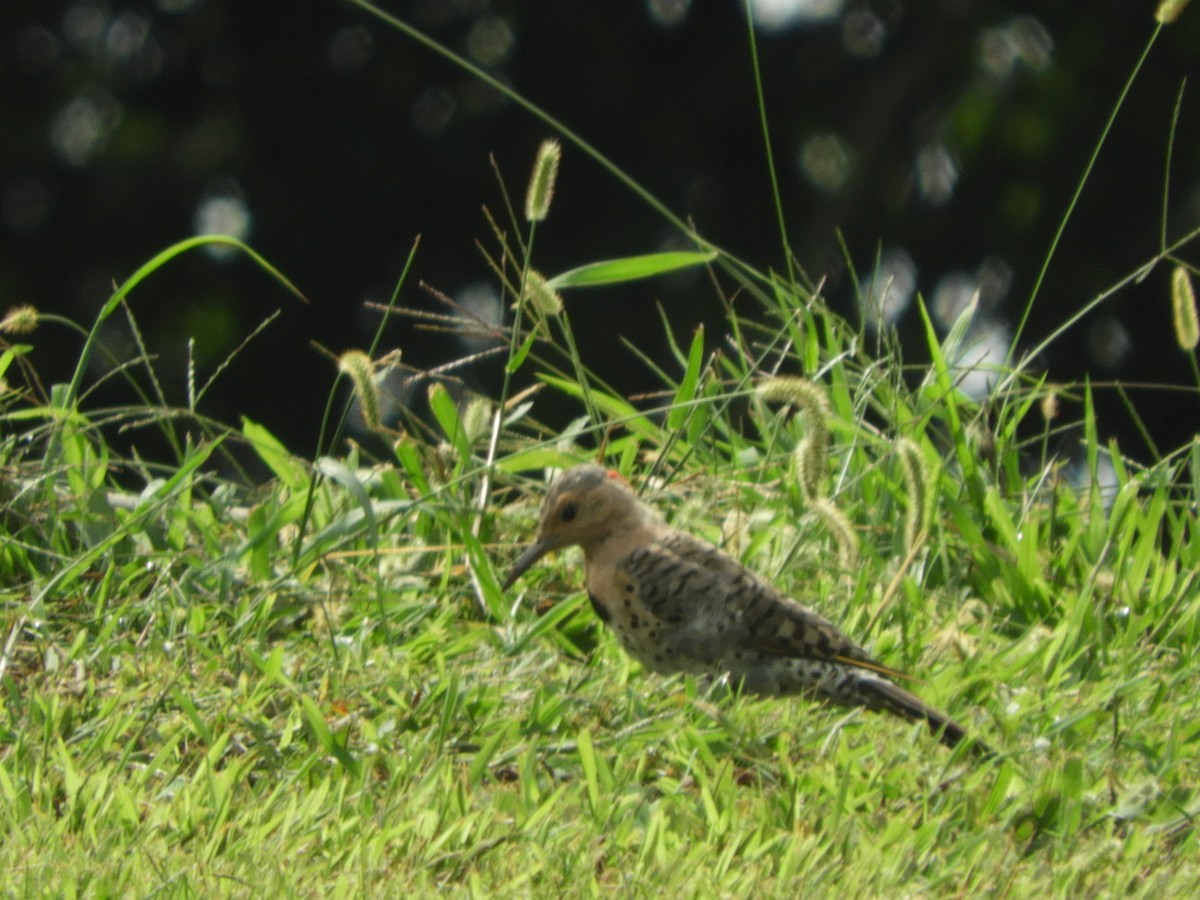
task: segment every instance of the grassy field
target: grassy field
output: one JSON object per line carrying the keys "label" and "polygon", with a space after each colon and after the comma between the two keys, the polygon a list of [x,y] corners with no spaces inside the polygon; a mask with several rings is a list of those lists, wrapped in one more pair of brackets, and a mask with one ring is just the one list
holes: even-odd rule
{"label": "grassy field", "polygon": [[[712,248],[593,265],[543,281],[529,276],[536,230],[517,215],[491,259],[518,304],[507,345],[511,379],[498,397],[457,396],[438,380],[428,380],[426,420],[380,421],[372,379],[384,369],[375,347],[330,364],[330,384],[353,390],[357,415],[378,438],[373,454],[343,440],[344,391],[331,390],[324,457],[297,459],[259,423],[230,428],[202,416],[203,385],[190,380],[185,402],[170,401],[149,354],[109,363],[96,336],[111,316],[131,316],[143,282],[181,253],[215,240],[186,240],[149,261],[84,329],[35,312],[14,313],[0,325],[0,883],[9,896],[1166,896],[1194,893],[1200,871],[1193,817],[1200,813],[1200,442],[1137,467],[1100,442],[1088,385],[1050,385],[1016,359],[992,372],[993,390],[983,405],[960,390],[970,310],[944,335],[927,322],[929,365],[903,369],[885,338],[880,353],[803,279],[753,271]],[[604,460],[640,489],[674,524],[719,544],[912,676],[913,691],[948,712],[998,750],[988,761],[945,749],[920,726],[802,701],[740,697],[720,684],[661,678],[628,661],[580,593],[581,563],[574,551],[541,563],[507,596],[498,583],[532,531],[549,472],[582,460]],[[657,369],[662,393],[634,403],[589,370],[570,331],[571,298],[588,285],[706,264],[730,305],[725,335],[694,332]],[[37,343],[59,330],[86,334],[75,378],[44,389],[36,376]],[[144,402],[122,409],[96,408],[89,394],[98,362],[136,386]],[[170,459],[119,457],[116,429],[153,429],[175,450]],[[565,430],[538,422],[539,396],[562,393],[578,402],[578,418]],[[1195,235],[1165,247],[1145,265],[1178,265],[1174,253]],[[813,434],[829,431],[829,450],[812,461]],[[1064,437],[1078,437],[1079,453],[1062,456]],[[284,276],[241,247],[290,291]]]}

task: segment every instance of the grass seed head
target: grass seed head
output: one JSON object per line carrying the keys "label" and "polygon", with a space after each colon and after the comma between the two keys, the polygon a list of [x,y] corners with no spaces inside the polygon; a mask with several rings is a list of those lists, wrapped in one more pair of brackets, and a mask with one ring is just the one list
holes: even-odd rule
{"label": "grass seed head", "polygon": [[561,146],[557,140],[548,139],[543,141],[539,147],[526,196],[525,215],[528,222],[540,222],[546,218],[552,200],[561,154]]}

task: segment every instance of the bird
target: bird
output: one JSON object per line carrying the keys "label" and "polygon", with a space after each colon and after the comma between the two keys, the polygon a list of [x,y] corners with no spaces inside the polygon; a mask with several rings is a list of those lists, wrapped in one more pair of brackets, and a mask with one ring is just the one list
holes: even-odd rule
{"label": "bird", "polygon": [[716,546],[669,526],[635,491],[619,473],[588,462],[566,469],[551,485],[542,504],[536,538],[514,562],[502,586],[505,592],[546,553],[578,544],[584,552],[586,586],[592,609],[630,656],[652,672],[728,678],[747,693],[778,696],[801,695],[846,707],[863,707],[927,724],[934,736],[951,748],[966,740],[975,752],[990,757],[994,752],[955,721],[894,682],[902,674],[879,663],[827,619],[789,597]]}

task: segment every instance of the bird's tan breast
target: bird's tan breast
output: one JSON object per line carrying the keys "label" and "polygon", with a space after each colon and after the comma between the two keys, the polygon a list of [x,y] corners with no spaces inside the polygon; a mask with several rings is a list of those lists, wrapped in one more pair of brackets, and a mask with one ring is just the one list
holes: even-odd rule
{"label": "bird's tan breast", "polygon": [[695,566],[664,551],[658,543],[652,541],[620,556],[589,561],[587,586],[591,603],[599,618],[611,628],[626,651],[649,669],[664,673],[684,671],[701,672],[704,667],[672,650],[674,634],[687,623],[690,581],[695,575]]}

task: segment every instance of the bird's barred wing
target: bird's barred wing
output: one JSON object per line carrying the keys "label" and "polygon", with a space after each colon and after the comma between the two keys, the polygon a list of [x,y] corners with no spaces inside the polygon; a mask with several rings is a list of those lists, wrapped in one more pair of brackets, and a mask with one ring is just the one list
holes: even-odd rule
{"label": "bird's barred wing", "polygon": [[656,544],[637,550],[627,558],[622,568],[650,613],[668,624],[665,650],[705,664],[735,664],[744,656],[826,660],[897,675],[879,664],[828,620],[790,599],[713,546],[676,531]]}

